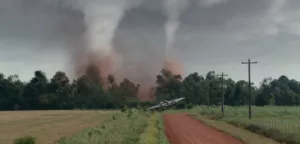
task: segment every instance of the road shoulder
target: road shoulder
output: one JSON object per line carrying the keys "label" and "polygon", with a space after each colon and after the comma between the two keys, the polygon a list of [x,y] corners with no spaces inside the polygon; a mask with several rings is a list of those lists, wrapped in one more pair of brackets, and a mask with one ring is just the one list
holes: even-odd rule
{"label": "road shoulder", "polygon": [[276,141],[266,137],[259,135],[243,129],[241,128],[236,127],[225,122],[215,120],[211,120],[203,117],[201,116],[192,116],[199,120],[205,124],[218,130],[233,136],[243,141],[244,143],[249,144],[260,144],[258,143],[267,144],[281,144]]}

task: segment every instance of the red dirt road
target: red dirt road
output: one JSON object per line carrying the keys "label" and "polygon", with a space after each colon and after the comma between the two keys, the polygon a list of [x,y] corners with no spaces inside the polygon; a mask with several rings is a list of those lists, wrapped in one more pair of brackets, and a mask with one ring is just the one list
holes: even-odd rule
{"label": "red dirt road", "polygon": [[165,128],[165,132],[168,139],[171,144],[242,144],[244,143],[231,136],[224,133],[218,131],[210,127],[209,127],[197,120],[192,117],[185,114],[167,114],[163,116]]}

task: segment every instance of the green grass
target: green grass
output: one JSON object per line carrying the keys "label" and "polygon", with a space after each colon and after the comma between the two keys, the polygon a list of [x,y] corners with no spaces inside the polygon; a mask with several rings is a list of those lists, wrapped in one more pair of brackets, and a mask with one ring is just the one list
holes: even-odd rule
{"label": "green grass", "polygon": [[85,143],[94,144],[131,144],[138,143],[140,138],[140,134],[143,133],[144,129],[147,125],[147,120],[149,116],[149,113],[136,110],[128,110],[125,112],[119,112],[114,115],[113,116],[110,120],[105,121],[103,124],[96,127],[86,129],[83,131],[71,137],[65,138],[60,139],[57,143],[60,144],[87,144]]}
{"label": "green grass", "polygon": [[162,114],[159,114],[158,123],[159,136],[158,137],[158,143],[156,144],[169,144],[168,140],[165,134],[164,127],[164,122],[162,116]]}
{"label": "green grass", "polygon": [[251,131],[274,139],[280,142],[285,142],[293,144],[297,144],[300,143],[300,107],[277,107],[273,106],[263,107],[252,107],[252,117],[251,121],[248,117],[248,107],[232,107],[226,106],[225,108],[224,117],[222,117],[221,112],[221,107],[211,107],[208,109],[204,106],[200,106],[202,107],[197,107],[191,110],[191,113],[197,114],[204,115],[212,119],[224,121],[231,124]]}
{"label": "green grass", "polygon": [[158,129],[158,119],[159,115],[157,113],[153,113],[149,119],[148,120],[146,128],[145,128],[143,133],[140,136],[139,144],[157,144],[158,142],[158,136],[159,132]]}

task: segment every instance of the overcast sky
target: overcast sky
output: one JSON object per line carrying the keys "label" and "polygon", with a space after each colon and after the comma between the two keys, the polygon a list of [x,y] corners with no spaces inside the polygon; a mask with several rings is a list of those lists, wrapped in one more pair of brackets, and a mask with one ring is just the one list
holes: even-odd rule
{"label": "overcast sky", "polygon": [[[186,74],[193,72],[197,72],[201,74],[205,74],[210,70],[214,70],[218,73],[224,72],[236,81],[242,79],[247,80],[247,66],[240,63],[250,58],[254,61],[258,61],[258,64],[252,66],[252,79],[257,85],[264,77],[271,77],[276,78],[283,74],[295,79],[300,80],[300,6],[300,0],[188,0],[187,5],[180,15],[178,20],[180,24],[174,38],[173,55],[184,64]],[[67,15],[65,11],[58,12],[56,3],[49,0],[39,0],[41,1],[50,1],[41,7],[38,0],[31,0],[24,4],[23,0],[0,0],[0,71],[7,75],[12,74],[18,74],[22,80],[29,80],[33,75],[33,71],[40,69],[46,72],[49,78],[57,71],[62,70],[68,72],[71,66],[69,62],[70,56],[65,48],[66,44],[58,38],[51,40],[52,33],[55,32],[54,27]],[[123,46],[132,47],[124,50],[134,51],[134,47],[140,47],[146,45],[149,50],[152,47],[161,48],[160,52],[165,52],[164,48],[165,42],[161,42],[165,36],[162,32],[166,19],[163,3],[156,0],[134,0],[143,2],[123,15],[121,20],[116,29],[114,39],[120,39],[127,29],[133,35],[129,38],[122,38],[121,42],[126,43],[130,38],[131,42],[142,36],[146,39],[157,38],[153,40],[146,40],[146,43],[137,42]],[[120,2],[115,2],[108,5],[103,4],[99,9],[113,7],[113,9],[119,8]],[[35,9],[26,10],[26,6],[30,7],[35,6]],[[152,56],[145,55],[145,59],[150,60]],[[102,21],[107,21],[111,17],[105,17]],[[142,34],[136,34],[142,30]],[[117,49],[123,49],[116,45]]]}

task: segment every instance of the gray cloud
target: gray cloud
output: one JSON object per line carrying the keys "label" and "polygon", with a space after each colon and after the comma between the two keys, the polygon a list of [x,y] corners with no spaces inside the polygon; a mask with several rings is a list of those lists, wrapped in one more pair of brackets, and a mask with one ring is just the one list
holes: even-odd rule
{"label": "gray cloud", "polygon": [[[193,57],[200,57],[203,59],[213,59],[216,57],[221,58],[224,60],[229,60],[233,57],[241,57],[254,56],[268,53],[281,46],[281,47],[294,40],[298,39],[298,35],[294,35],[298,27],[297,25],[293,32],[288,30],[293,27],[287,19],[280,22],[275,20],[281,17],[284,19],[290,17],[285,14],[290,12],[284,10],[279,2],[271,0],[253,0],[249,1],[245,0],[227,0],[227,1],[208,7],[201,7],[193,3],[182,16],[181,19],[182,23],[177,35],[176,45],[175,48],[179,51],[178,56],[189,61],[195,61]],[[291,13],[297,13],[296,9]],[[287,6],[284,3],[283,6]]]}

